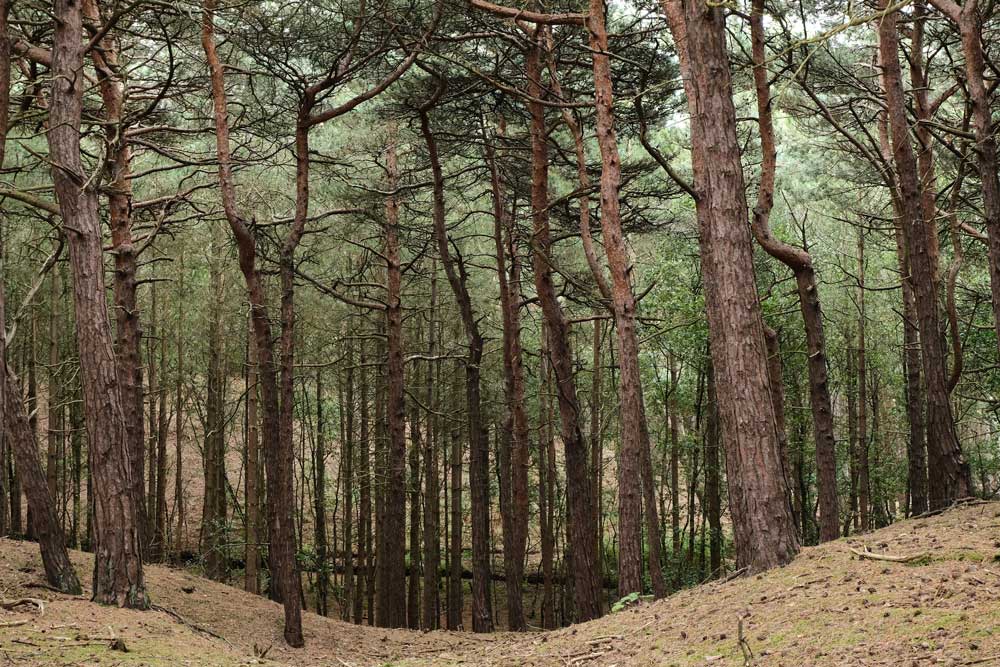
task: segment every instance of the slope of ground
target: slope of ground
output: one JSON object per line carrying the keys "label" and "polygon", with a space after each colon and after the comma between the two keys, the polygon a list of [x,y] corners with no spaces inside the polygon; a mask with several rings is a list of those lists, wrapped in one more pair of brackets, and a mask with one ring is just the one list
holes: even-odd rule
{"label": "slope of ground", "polygon": [[[459,633],[393,631],[354,626],[311,614],[305,614],[306,649],[292,652],[281,645],[281,612],[275,603],[175,570],[153,566],[147,569],[151,595],[163,611],[143,613],[98,607],[83,597],[62,596],[37,586],[42,580],[40,560],[34,544],[0,540],[0,596],[7,599],[33,597],[45,600],[44,615],[27,606],[0,612],[0,662],[17,665],[178,665],[234,667],[244,665],[445,667],[453,665],[531,667],[717,665],[833,666],[918,665],[1000,665],[1000,502],[961,507],[938,516],[901,522],[870,534],[807,549],[789,566],[764,575],[705,585],[654,603],[645,603],[590,623],[548,633],[481,636]],[[856,556],[866,549],[893,557],[909,557],[907,564]],[[92,561],[87,553],[72,554],[83,578],[88,578]],[[121,638],[129,652],[110,649],[111,638]]]}

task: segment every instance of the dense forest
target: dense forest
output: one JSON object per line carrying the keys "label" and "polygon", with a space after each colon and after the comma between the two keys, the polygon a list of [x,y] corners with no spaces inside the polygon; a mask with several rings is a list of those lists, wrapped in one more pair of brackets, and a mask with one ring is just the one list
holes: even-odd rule
{"label": "dense forest", "polygon": [[561,627],[710,580],[760,573],[789,563],[801,549],[1000,492],[1000,184],[994,114],[1000,105],[1000,10],[992,0],[802,1],[533,2],[510,7],[485,0],[290,1],[0,0],[0,407],[0,534],[39,542],[48,587],[75,594],[83,590],[69,550],[93,552],[92,600],[134,610],[154,607],[143,565],[166,563],[283,603],[285,643],[303,646],[302,609],[358,624],[483,632]]}

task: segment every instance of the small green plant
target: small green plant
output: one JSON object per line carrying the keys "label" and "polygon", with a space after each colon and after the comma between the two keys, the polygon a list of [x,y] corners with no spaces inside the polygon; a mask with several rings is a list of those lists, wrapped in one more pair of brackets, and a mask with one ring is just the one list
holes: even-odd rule
{"label": "small green plant", "polygon": [[611,613],[616,613],[621,611],[632,605],[636,604],[640,599],[641,595],[637,592],[633,592],[620,599],[613,604],[611,608]]}

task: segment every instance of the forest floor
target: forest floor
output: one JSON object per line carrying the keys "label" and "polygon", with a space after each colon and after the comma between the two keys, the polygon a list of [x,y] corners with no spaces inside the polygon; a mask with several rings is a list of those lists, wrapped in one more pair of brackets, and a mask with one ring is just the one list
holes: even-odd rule
{"label": "forest floor", "polygon": [[[281,607],[266,600],[179,570],[150,565],[145,572],[157,611],[137,612],[97,606],[84,597],[65,596],[46,590],[36,545],[0,539],[0,598],[35,597],[45,601],[44,614],[27,605],[0,613],[0,665],[240,666],[245,665],[362,667],[367,666],[421,667],[468,666],[553,667],[709,665],[842,666],[1000,665],[1000,502],[961,507],[933,517],[904,521],[868,534],[808,548],[789,566],[758,576],[705,584],[657,602],[645,602],[593,622],[551,632],[481,636],[464,633],[403,631],[356,626],[310,613],[303,615],[307,648],[293,651],[281,645]],[[72,555],[82,579],[89,580],[92,557],[76,551]],[[858,558],[855,551],[866,551],[913,559],[906,563]],[[113,638],[121,639],[129,652],[111,649]]]}

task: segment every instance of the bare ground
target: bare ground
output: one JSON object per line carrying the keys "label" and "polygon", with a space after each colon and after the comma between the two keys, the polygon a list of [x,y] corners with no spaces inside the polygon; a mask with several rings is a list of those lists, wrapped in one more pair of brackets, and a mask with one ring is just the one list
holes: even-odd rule
{"label": "bare ground", "polygon": [[[45,601],[44,615],[28,605],[0,613],[0,665],[67,665],[230,666],[255,664],[352,667],[393,665],[400,667],[486,666],[551,667],[710,665],[847,666],[1000,665],[1000,502],[960,507],[938,516],[901,522],[870,534],[806,549],[790,566],[763,575],[701,586],[588,623],[553,632],[480,636],[462,633],[394,631],[355,626],[308,613],[304,617],[307,648],[295,651],[282,647],[280,606],[263,599],[168,567],[147,567],[152,598],[167,611],[137,612],[108,608],[38,587],[43,577],[36,545],[0,539],[0,598],[36,597]],[[867,548],[877,553],[915,559],[907,564],[858,557],[853,552]],[[72,554],[83,579],[89,579],[90,554]],[[123,640],[128,653],[111,649],[111,638]]]}

